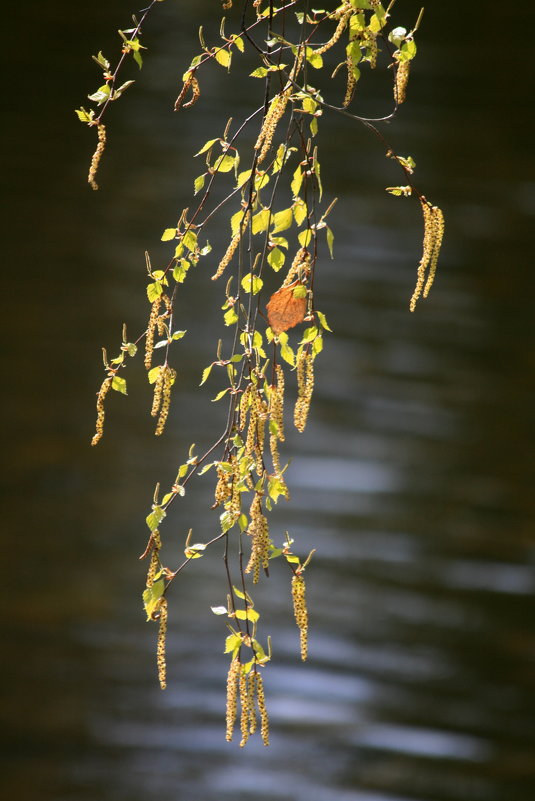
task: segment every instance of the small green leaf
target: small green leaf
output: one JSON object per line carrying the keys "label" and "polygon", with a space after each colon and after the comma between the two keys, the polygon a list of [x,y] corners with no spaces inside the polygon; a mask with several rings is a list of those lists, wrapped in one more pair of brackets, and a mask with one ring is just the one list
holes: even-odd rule
{"label": "small green leaf", "polygon": [[225,649],[224,653],[228,653],[233,652],[233,654],[238,651],[242,644],[241,636],[237,634],[230,634],[226,639],[225,645]]}
{"label": "small green leaf", "polygon": [[137,351],[137,346],[133,343],[127,343],[125,346],[128,354],[130,357],[134,357],[136,355]]}
{"label": "small green leaf", "polygon": [[263,281],[260,277],[252,275],[253,274],[249,273],[242,278],[241,284],[244,290],[255,295],[259,293],[263,285]]}
{"label": "small green leaf", "polygon": [[196,156],[208,151],[216,142],[221,141],[221,140],[217,138],[213,138],[215,139],[208,140],[203,146],[195,155]]}
{"label": "small green leaf", "polygon": [[177,230],[176,227],[174,228],[166,228],[163,233],[161,237],[161,241],[169,241],[175,238],[177,234]]}
{"label": "small green leaf", "polygon": [[218,393],[216,397],[212,399],[212,402],[216,402],[218,401],[225,396],[230,389],[230,387],[225,389]]}
{"label": "small green leaf", "polygon": [[247,610],[238,609],[235,613],[235,618],[243,620],[248,620],[252,622],[256,622],[260,616],[256,610],[252,608],[248,608]]}
{"label": "small green leaf", "polygon": [[295,356],[293,351],[289,345],[281,342],[280,350],[282,358],[291,366],[295,366]]}
{"label": "small green leaf", "polygon": [[91,122],[94,117],[94,110],[87,111],[82,107],[79,109],[74,110],[80,121],[87,123]]}
{"label": "small green leaf", "polygon": [[214,55],[217,62],[226,68],[230,68],[232,54],[228,50],[224,49],[219,49],[221,50],[216,51]]}
{"label": "small green leaf", "polygon": [[259,67],[254,70],[254,71],[250,73],[250,77],[261,78],[262,78],[266,77],[268,73],[268,69],[264,67]]}
{"label": "small green leaf", "polygon": [[321,312],[320,311],[316,311],[316,315],[318,316],[321,326],[325,329],[331,332],[332,332],[332,330],[329,326],[326,319],[325,315]]}
{"label": "small green leaf", "polygon": [[293,178],[291,184],[291,189],[293,197],[298,197],[303,178],[303,174],[301,166],[298,166],[293,175]]}
{"label": "small green leaf", "polygon": [[195,195],[204,188],[206,173],[203,173],[203,174],[197,177],[194,182],[194,193]]}
{"label": "small green leaf", "polygon": [[226,326],[234,325],[238,320],[238,315],[236,311],[235,307],[231,307],[228,311],[225,312],[223,319]]}
{"label": "small green leaf", "polygon": [[214,172],[220,172],[224,173],[232,170],[235,164],[235,157],[228,155],[220,155],[216,160],[213,169]]}
{"label": "small green leaf", "polygon": [[298,240],[302,247],[307,247],[311,242],[313,238],[313,233],[311,229],[306,229],[301,231],[298,237]]}
{"label": "small green leaf", "polygon": [[267,259],[268,263],[276,273],[280,270],[284,264],[285,260],[285,255],[281,249],[275,246],[272,251],[268,255]]}
{"label": "small green leaf", "polygon": [[235,44],[239,51],[243,53],[244,51],[244,45],[243,40],[240,36],[235,36],[233,39],[233,44]]}
{"label": "small green leaf", "polygon": [[187,330],[182,330],[178,331],[177,329],[172,335],[172,340],[179,340],[184,337],[187,332]]}
{"label": "small green leaf", "polygon": [[252,221],[252,233],[255,234],[260,233],[266,230],[268,226],[271,215],[270,210],[266,208],[262,210],[253,216]]}
{"label": "small green leaf", "polygon": [[147,296],[150,303],[154,302],[157,298],[161,296],[163,292],[163,288],[161,282],[157,281],[157,282],[152,283],[147,286]]}
{"label": "small green leaf", "polygon": [[186,558],[190,559],[194,559],[201,558],[206,547],[206,544],[202,543],[198,543],[187,547],[184,551]]}
{"label": "small green leaf", "polygon": [[298,284],[292,291],[292,293],[293,297],[298,298],[305,298],[307,295],[307,290],[306,286],[302,284]]}
{"label": "small green leaf", "polygon": [[114,376],[112,380],[112,384],[111,385],[112,389],[121,393],[127,395],[127,385],[125,379],[118,376]]}
{"label": "small green leaf", "polygon": [[147,617],[147,621],[151,620],[153,615],[157,610],[160,604],[161,599],[163,596],[165,588],[165,584],[164,579],[160,578],[154,582],[153,585],[145,590],[142,595],[144,607]]}
{"label": "small green leaf", "polygon": [[151,532],[155,531],[158,527],[159,523],[165,518],[166,512],[158,505],[154,505],[153,510],[146,518],[146,522],[148,527]]}
{"label": "small green leaf", "polygon": [[271,232],[273,234],[279,233],[291,227],[293,221],[293,217],[292,208],[288,208],[284,210],[279,212],[274,215],[272,219],[274,226]]}
{"label": "small green leaf", "polygon": [[327,226],[326,227],[326,234],[327,242],[331,258],[332,259],[334,258],[333,253],[334,235],[331,228]]}
{"label": "small green leaf", "polygon": [[161,371],[161,366],[157,366],[153,368],[148,372],[148,378],[149,384],[154,384],[158,377]]}
{"label": "small green leaf", "polygon": [[202,386],[207,380],[213,367],[213,363],[203,370],[201,382],[199,386]]}

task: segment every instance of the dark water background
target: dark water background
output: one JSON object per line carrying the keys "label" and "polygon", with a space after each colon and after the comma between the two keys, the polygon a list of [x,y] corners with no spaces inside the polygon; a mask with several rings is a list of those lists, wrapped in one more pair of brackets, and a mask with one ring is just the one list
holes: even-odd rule
{"label": "dark water background", "polygon": [[[163,3],[145,35],[150,48],[138,85],[109,115],[110,144],[101,169],[99,194],[84,184],[94,139],[71,112],[99,82],[89,54],[116,52],[116,28],[128,26],[129,3],[39,3],[32,0],[10,10],[3,46],[4,265],[3,306],[4,596],[2,666],[2,797],[33,801],[241,800],[314,801],[531,801],[535,796],[535,738],[533,420],[532,240],[535,192],[530,31],[535,21],[531,5],[429,3],[407,104],[388,132],[398,152],[416,157],[418,183],[445,211],[448,232],[432,297],[410,316],[407,307],[419,254],[420,222],[416,205],[387,196],[382,187],[398,181],[392,165],[364,130],[340,120],[323,121],[323,175],[327,195],[341,197],[332,221],[336,236],[336,262],[326,261],[318,279],[321,304],[335,331],[318,362],[318,386],[307,432],[290,438],[292,502],[276,516],[278,531],[289,528],[302,552],[318,548],[308,579],[311,622],[310,661],[300,666],[284,571],[277,571],[257,595],[266,631],[273,633],[274,659],[265,673],[272,732],[269,750],[253,740],[244,751],[224,741],[225,628],[208,606],[224,602],[225,588],[219,556],[206,557],[185,575],[172,594],[168,691],[161,693],[155,681],[154,636],[139,608],[144,571],[136,559],[146,540],[144,520],[157,479],[169,484],[191,441],[205,446],[222,427],[209,390],[200,402],[196,386],[220,331],[205,311],[223,293],[200,271],[186,287],[180,326],[192,332],[176,351],[181,371],[174,418],[163,441],[154,440],[142,372],[130,369],[129,398],[110,398],[107,435],[97,450],[87,447],[94,423],[94,392],[101,379],[100,345],[116,349],[123,320],[133,333],[143,327],[146,312],[143,250],[161,257],[160,230],[175,223],[198,169],[190,157],[202,141],[221,132],[230,107],[247,110],[247,100],[223,70],[213,72],[194,114],[170,114],[179,76],[196,49],[196,29],[204,13],[208,31],[220,18],[216,3]],[[190,524],[200,541],[211,536],[217,523],[206,509],[210,483],[200,481],[193,487],[165,532],[179,550]],[[410,27],[418,4],[399,0],[395,18]],[[377,95],[363,98],[363,113],[384,112]],[[226,236],[224,217],[214,220],[213,243]]]}

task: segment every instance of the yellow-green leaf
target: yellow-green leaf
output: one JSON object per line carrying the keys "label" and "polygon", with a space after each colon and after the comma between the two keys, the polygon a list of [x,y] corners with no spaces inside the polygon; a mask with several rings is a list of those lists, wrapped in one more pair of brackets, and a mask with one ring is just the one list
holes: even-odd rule
{"label": "yellow-green leaf", "polygon": [[112,389],[121,393],[127,395],[127,387],[126,380],[123,378],[118,376],[114,376],[112,380],[112,384],[111,385]]}

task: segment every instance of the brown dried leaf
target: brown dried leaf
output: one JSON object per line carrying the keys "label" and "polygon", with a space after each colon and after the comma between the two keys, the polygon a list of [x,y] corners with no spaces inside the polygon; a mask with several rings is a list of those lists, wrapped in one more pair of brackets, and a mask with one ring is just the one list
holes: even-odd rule
{"label": "brown dried leaf", "polygon": [[303,286],[302,282],[296,281],[286,287],[282,287],[272,295],[267,305],[268,322],[273,332],[278,334],[292,328],[303,321],[306,313],[307,302],[306,297],[295,297],[294,290],[298,287]]}

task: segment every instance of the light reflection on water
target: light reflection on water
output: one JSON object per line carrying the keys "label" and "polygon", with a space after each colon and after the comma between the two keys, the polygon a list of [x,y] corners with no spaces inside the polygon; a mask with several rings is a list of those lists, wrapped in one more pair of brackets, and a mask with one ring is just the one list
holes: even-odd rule
{"label": "light reflection on water", "polygon": [[[318,363],[317,392],[307,433],[289,435],[285,454],[295,454],[288,472],[293,501],[274,513],[274,539],[280,542],[287,527],[301,552],[317,549],[308,577],[311,624],[309,663],[299,665],[285,570],[277,564],[255,597],[264,625],[261,636],[273,635],[274,661],[264,673],[273,732],[270,750],[252,740],[244,751],[224,743],[225,628],[208,610],[226,595],[219,556],[198,561],[174,589],[172,597],[168,691],[161,694],[155,682],[154,628],[144,623],[139,601],[143,578],[136,556],[144,548],[143,520],[156,479],[170,482],[191,441],[204,444],[219,433],[217,414],[208,400],[201,406],[195,388],[219,333],[201,321],[195,303],[183,301],[184,327],[191,331],[191,347],[177,349],[182,387],[166,441],[155,446],[143,417],[149,397],[133,373],[129,399],[112,400],[106,441],[96,453],[79,440],[81,415],[92,427],[93,366],[102,340],[115,342],[125,315],[134,330],[142,324],[142,252],[154,243],[179,197],[181,175],[199,138],[191,122],[180,122],[190,143],[182,149],[174,118],[161,117],[161,152],[147,156],[136,170],[124,170],[133,152],[118,153],[120,167],[110,166],[99,212],[80,191],[78,204],[70,201],[74,180],[54,196],[56,212],[73,233],[58,244],[57,229],[42,228],[51,279],[32,276],[51,310],[45,316],[31,296],[32,317],[40,332],[31,384],[22,375],[17,413],[23,421],[9,480],[9,523],[31,522],[22,541],[7,633],[13,654],[31,642],[32,657],[6,667],[4,709],[10,728],[4,787],[22,799],[128,801],[165,795],[180,801],[243,799],[311,801],[531,801],[533,730],[533,630],[534,548],[527,405],[529,395],[527,291],[516,297],[503,266],[507,252],[522,260],[520,230],[532,208],[533,182],[522,176],[503,210],[475,170],[464,173],[465,191],[459,195],[460,174],[445,160],[457,127],[432,94],[439,76],[432,45],[410,108],[404,114],[398,131],[420,160],[430,195],[446,207],[448,235],[436,288],[414,316],[406,310],[419,250],[414,210],[371,194],[376,166],[390,183],[387,165],[354,163],[356,193],[342,164],[332,164],[333,191],[341,197],[334,219],[337,261],[327,262],[318,280],[322,306],[334,330]],[[170,546],[178,551],[191,524],[202,541],[216,528],[217,514],[206,511],[209,478],[198,481],[167,521]],[[119,142],[145,153],[158,125],[160,84],[140,91],[130,116],[117,123]],[[73,309],[59,279],[75,257],[82,266]],[[486,136],[489,118],[470,116],[467,130],[466,165],[473,140]],[[225,113],[222,79],[210,114]],[[216,292],[200,273],[191,279],[200,292]],[[59,354],[54,385],[47,368],[51,350]],[[106,245],[91,245],[99,219]],[[58,325],[59,307],[66,310],[69,335]],[[341,147],[352,134],[333,126]],[[456,51],[469,64],[468,43]],[[226,235],[216,228],[213,242]]]}

